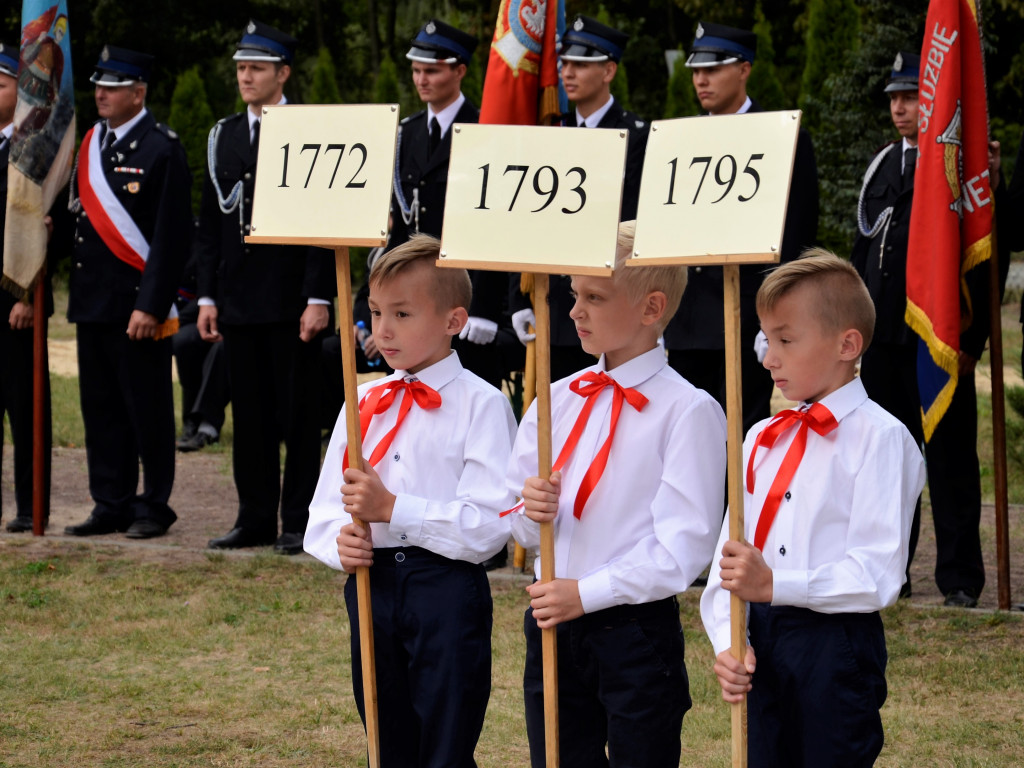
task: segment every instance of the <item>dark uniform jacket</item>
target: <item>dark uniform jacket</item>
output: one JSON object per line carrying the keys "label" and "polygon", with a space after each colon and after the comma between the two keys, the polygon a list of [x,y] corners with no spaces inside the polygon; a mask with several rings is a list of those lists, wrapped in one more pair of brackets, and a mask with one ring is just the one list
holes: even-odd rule
{"label": "dark uniform jacket", "polygon": [[[149,244],[148,262],[142,272],[117,258],[107,247],[93,227],[84,209],[78,210],[70,277],[68,319],[72,322],[127,323],[133,310],[141,310],[163,321],[167,316],[175,297],[182,269],[189,252],[191,228],[190,192],[191,180],[185,153],[174,132],[159,123],[147,112],[128,134],[100,153],[103,172],[111,189]],[[77,173],[72,179],[73,200],[79,199],[79,180]]]}
{"label": "dark uniform jacket", "polygon": [[237,208],[226,214],[219,207],[217,194],[208,168],[204,181],[197,246],[198,270],[198,296],[216,299],[219,322],[241,325],[298,321],[310,298],[331,300],[337,291],[333,254],[328,250],[297,245],[252,245],[242,241],[249,231],[256,173],[257,147],[250,147],[249,128],[246,114],[241,111],[218,122],[220,132],[215,151],[215,175],[222,195],[227,198],[238,181],[243,184],[240,202],[243,214],[241,225]]}
{"label": "dark uniform jacket", "polygon": [[[687,286],[678,311],[666,329],[665,340],[667,349],[724,349],[723,268],[703,266],[689,268]],[[817,240],[819,201],[817,169],[812,141],[807,131],[801,129],[799,133],[785,221],[780,262],[795,260],[805,248],[815,245]],[[766,272],[773,268],[772,263],[740,266],[741,325],[744,344],[748,337],[752,340],[760,326],[754,303],[756,295]],[[753,99],[749,113],[764,111]]]}
{"label": "dark uniform jacket", "polygon": [[[863,217],[870,228],[885,208],[892,206],[892,213],[887,226],[883,226],[873,238],[858,231],[851,254],[851,262],[864,279],[876,308],[876,321],[872,343],[917,345],[919,338],[905,322],[907,298],[906,273],[913,184],[904,190],[902,179],[902,139],[882,149],[886,154],[862,193]],[[971,299],[972,322],[960,335],[960,349],[975,359],[980,359],[989,335],[989,265],[983,264],[967,272],[965,279]]]}

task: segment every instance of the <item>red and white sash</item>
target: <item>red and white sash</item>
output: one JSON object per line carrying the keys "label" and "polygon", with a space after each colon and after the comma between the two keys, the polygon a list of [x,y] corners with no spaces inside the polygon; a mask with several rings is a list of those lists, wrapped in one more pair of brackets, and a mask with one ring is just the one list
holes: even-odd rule
{"label": "red and white sash", "polygon": [[[84,137],[79,157],[78,188],[81,203],[93,227],[104,243],[118,259],[142,272],[148,259],[150,247],[145,237],[112,190],[103,171],[100,153],[100,137],[95,124]],[[157,339],[172,335],[178,328],[178,314],[173,302],[166,319],[158,328]]]}

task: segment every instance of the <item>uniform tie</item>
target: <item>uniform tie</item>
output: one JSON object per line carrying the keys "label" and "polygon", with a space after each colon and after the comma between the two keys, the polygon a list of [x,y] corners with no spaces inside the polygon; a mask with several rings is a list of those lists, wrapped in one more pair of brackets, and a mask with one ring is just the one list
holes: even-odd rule
{"label": "uniform tie", "polygon": [[251,134],[251,148],[258,150],[260,134],[261,119],[258,119],[254,122]]}
{"label": "uniform tie", "polygon": [[101,145],[101,150],[105,151],[105,150],[109,149],[116,139],[115,135],[113,130],[106,128],[103,139]]}
{"label": "uniform tie", "polygon": [[613,400],[608,437],[593,460],[580,485],[574,504],[574,516],[580,520],[584,506],[600,479],[606,466],[624,400],[640,413],[649,400],[635,389],[622,387],[612,378],[605,373],[590,371],[570,383],[570,390],[587,399],[553,467],[553,471],[558,471],[567,463],[576,447],[586,425],[597,398],[604,389],[609,386],[613,387]]}
{"label": "uniform tie", "polygon": [[[360,427],[361,443],[365,439],[372,417],[387,412],[391,407],[400,391],[406,393],[401,401],[395,425],[380,441],[371,455],[369,462],[374,467],[387,452],[413,403],[426,410],[439,408],[442,403],[439,393],[418,380],[394,380],[370,389],[360,403]],[[348,468],[348,453],[346,450],[343,465],[343,470]]]}
{"label": "uniform tie", "polygon": [[902,175],[902,188],[905,190],[913,188],[917,154],[917,150],[914,146],[904,150],[904,165]]}
{"label": "uniform tie", "polygon": [[578,116],[578,122],[577,127],[584,128],[588,127],[587,126],[585,118]]}
{"label": "uniform tie", "polygon": [[747,493],[752,493],[755,485],[754,463],[758,449],[761,445],[770,450],[779,438],[795,425],[799,424],[797,432],[780,466],[767,495],[756,526],[754,543],[757,548],[762,551],[782,499],[790,484],[800,463],[806,447],[808,427],[824,437],[839,425],[830,411],[819,403],[813,403],[807,411],[784,410],[778,413],[774,419],[757,437],[748,459],[746,478]]}
{"label": "uniform tie", "polygon": [[441,128],[436,116],[431,118],[429,125],[429,151],[432,156],[434,154],[441,142]]}

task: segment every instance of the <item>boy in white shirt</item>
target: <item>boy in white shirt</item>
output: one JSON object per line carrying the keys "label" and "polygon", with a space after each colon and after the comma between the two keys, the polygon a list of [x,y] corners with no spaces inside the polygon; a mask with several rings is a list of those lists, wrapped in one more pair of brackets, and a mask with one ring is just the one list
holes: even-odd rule
{"label": "boy in white shirt", "polygon": [[614,277],[573,276],[575,303],[570,313],[585,351],[601,357],[596,365],[552,385],[552,446],[559,452],[551,478],[537,478],[537,413],[532,406],[522,422],[510,462],[508,487],[523,496],[526,515],[513,515],[513,535],[527,548],[539,545],[539,522],[554,521],[556,580],[530,585],[531,605],[523,619],[528,648],[523,682],[532,766],[544,766],[545,746],[540,628],[557,628],[560,762],[563,768],[608,765],[679,766],[681,720],[691,705],[676,594],[685,590],[711,561],[721,518],[726,466],[726,419],[715,400],[670,369],[658,338],[680,301],[686,282],[685,267],[624,267],[632,250],[634,222],[621,224]]}
{"label": "boy in white shirt", "polygon": [[[347,467],[346,415],[343,410],[333,433],[310,510],[303,548],[326,565],[352,573],[362,565],[370,569],[382,765],[472,765],[490,691],[492,603],[483,561],[505,546],[510,530],[500,514],[514,499],[504,488],[504,468],[517,425],[505,395],[462,367],[450,343],[466,323],[471,290],[467,271],[435,267],[440,241],[418,234],[374,262],[369,279],[373,338],[394,375],[360,386],[360,418],[365,463],[361,469]],[[351,626],[353,688],[360,714],[364,718],[355,578],[349,578],[344,589]]]}
{"label": "boy in white shirt", "polygon": [[[910,523],[925,478],[920,450],[903,424],[868,398],[854,367],[872,339],[875,309],[864,285],[852,265],[821,249],[811,249],[804,257],[779,267],[766,278],[757,295],[757,311],[769,344],[764,363],[783,395],[802,406],[758,423],[748,432],[744,445],[744,509],[746,542],[728,541],[728,514],[719,539],[720,568],[714,566],[701,601],[702,618],[718,658],[714,667],[727,703],[748,695],[748,764],[752,767],[872,766],[882,747],[883,735],[879,710],[886,697],[886,647],[879,610],[896,602],[905,575]],[[749,603],[749,643],[742,663],[731,655],[729,602],[731,592]]]}

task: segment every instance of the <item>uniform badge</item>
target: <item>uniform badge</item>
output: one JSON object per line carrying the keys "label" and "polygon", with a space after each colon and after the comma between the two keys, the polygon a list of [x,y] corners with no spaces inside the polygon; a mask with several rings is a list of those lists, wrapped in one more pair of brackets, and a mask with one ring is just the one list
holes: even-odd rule
{"label": "uniform badge", "polygon": [[249,34],[253,34],[256,30],[256,26],[254,21],[250,20],[250,21],[246,28],[246,32]]}
{"label": "uniform badge", "polygon": [[101,60],[105,62],[110,59],[110,54],[108,46],[104,46],[100,56]]}
{"label": "uniform badge", "polygon": [[429,35],[435,34],[436,30],[436,26],[433,21],[429,21],[425,27],[425,32]]}
{"label": "uniform badge", "polygon": [[705,32],[703,27],[701,23],[698,23],[698,27],[697,27],[695,35],[696,39],[700,39],[704,36]]}
{"label": "uniform badge", "polygon": [[903,58],[901,53],[897,53],[894,63],[893,68],[896,72],[902,71],[904,64]]}
{"label": "uniform badge", "polygon": [[132,151],[133,150],[137,149],[138,145],[138,140],[134,140],[130,143],[129,147]]}
{"label": "uniform badge", "polygon": [[132,194],[137,194],[140,190],[141,186],[140,183],[136,181],[132,181],[125,185],[125,189]]}
{"label": "uniform badge", "polygon": [[581,18],[577,18],[572,26],[575,31],[582,31],[584,27],[584,23]]}

